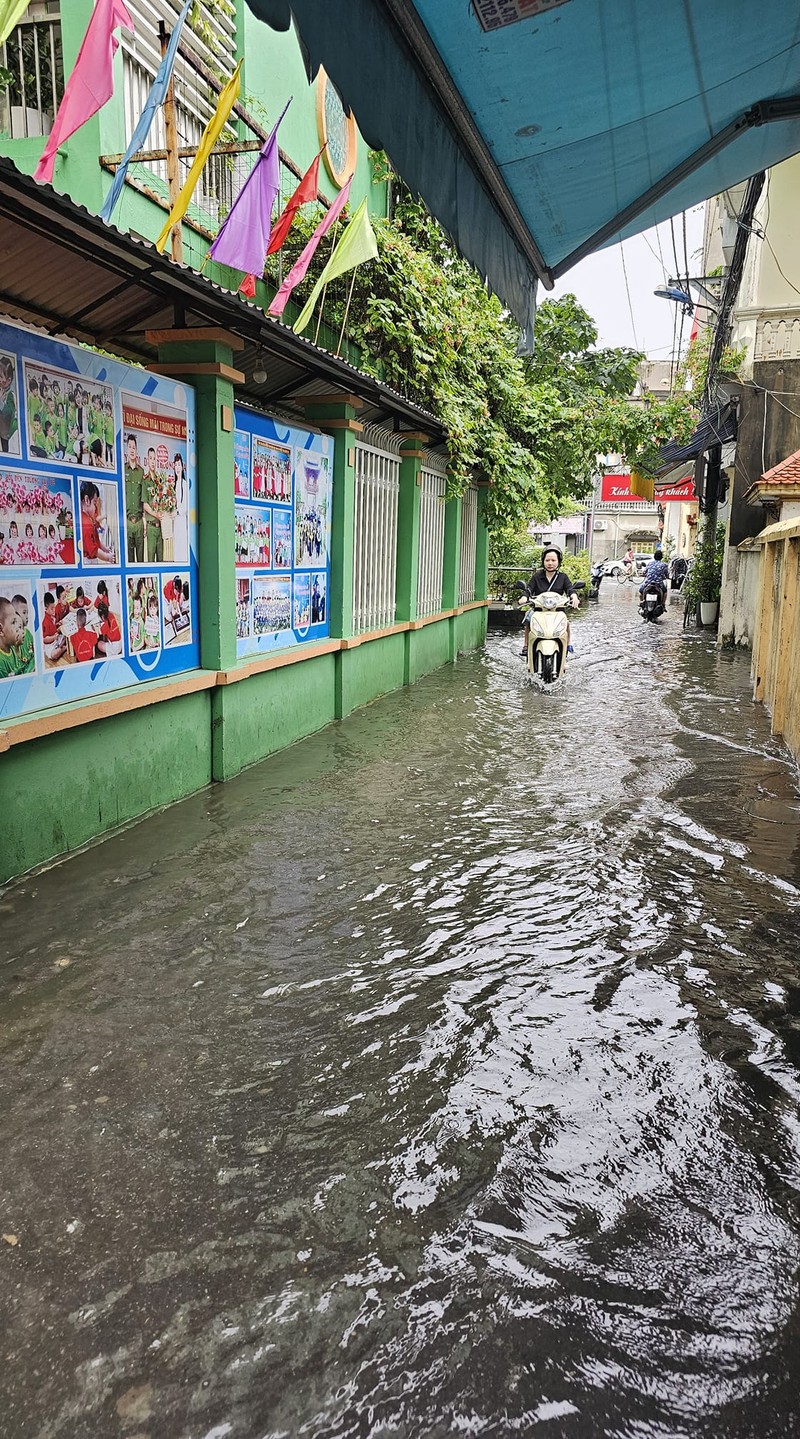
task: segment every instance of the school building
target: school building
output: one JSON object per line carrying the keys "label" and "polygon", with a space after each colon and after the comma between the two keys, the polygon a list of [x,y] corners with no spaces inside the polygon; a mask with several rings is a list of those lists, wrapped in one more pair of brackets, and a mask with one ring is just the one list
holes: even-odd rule
{"label": "school building", "polygon": [[[483,490],[447,499],[443,434],[435,418],[351,364],[266,319],[261,309],[111,227],[66,197],[37,184],[0,158],[0,217],[5,249],[1,351],[11,359],[18,424],[0,455],[0,531],[16,527],[21,539],[30,507],[35,532],[62,518],[72,505],[74,534],[58,526],[57,551],[9,550],[0,566],[0,606],[23,594],[35,657],[8,647],[12,670],[0,679],[0,880],[5,881],[243,768],[483,643],[486,628],[488,532],[480,517]],[[60,444],[54,452],[36,453],[29,394],[43,379],[51,390],[102,410],[110,399],[116,423],[113,444],[96,461]],[[173,496],[170,534],[151,544],[158,521],[138,546],[130,474],[145,474],[144,458],[151,448],[161,457],[158,475],[172,470],[179,449],[186,469],[185,497]],[[63,655],[48,640],[44,626],[44,597],[59,588],[68,609],[83,607],[96,633],[95,609],[106,594],[123,638],[88,657],[70,634],[74,614],[62,621]],[[135,648],[134,591],[156,598],[153,647]],[[259,549],[244,554],[236,532],[262,519]],[[125,436],[134,430],[142,465],[126,470]],[[176,573],[188,590],[183,615],[169,593]],[[281,399],[264,405],[264,387]]]}

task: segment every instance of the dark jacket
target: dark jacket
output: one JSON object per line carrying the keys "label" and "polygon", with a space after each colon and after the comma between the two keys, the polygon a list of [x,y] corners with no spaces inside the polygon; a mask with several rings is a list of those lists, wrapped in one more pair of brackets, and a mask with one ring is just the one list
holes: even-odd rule
{"label": "dark jacket", "polygon": [[542,567],[531,575],[528,587],[531,594],[538,595],[548,591],[557,594],[570,596],[575,592],[574,587],[565,572],[559,569],[551,581]]}

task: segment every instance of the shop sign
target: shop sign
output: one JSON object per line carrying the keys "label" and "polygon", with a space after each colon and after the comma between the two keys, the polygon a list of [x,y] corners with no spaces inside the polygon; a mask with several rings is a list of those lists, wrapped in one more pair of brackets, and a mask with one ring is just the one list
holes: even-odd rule
{"label": "shop sign", "polygon": [[656,486],[656,499],[661,505],[669,502],[690,503],[695,502],[697,498],[692,475],[683,480],[663,486]]}

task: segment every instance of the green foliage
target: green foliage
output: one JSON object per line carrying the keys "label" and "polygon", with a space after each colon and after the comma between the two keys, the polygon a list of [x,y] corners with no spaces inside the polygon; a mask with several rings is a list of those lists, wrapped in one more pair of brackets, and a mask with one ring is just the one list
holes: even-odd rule
{"label": "green foliage", "polygon": [[[492,528],[523,527],[531,518],[545,523],[591,491],[598,453],[657,452],[658,445],[676,433],[672,415],[629,405],[641,356],[629,349],[597,349],[597,326],[572,295],[542,303],[537,314],[534,356],[518,355],[519,330],[496,296],[491,296],[475,271],[457,255],[438,223],[401,188],[391,221],[374,221],[380,258],[331,283],[324,298],[324,320],[338,337],[352,287],[347,328],[357,364],[435,415],[446,431],[450,459],[449,492],[460,493],[473,477],[490,482],[486,517]],[[276,284],[298,255],[320,215],[316,207],[307,207],[281,254],[268,260],[266,278]],[[320,246],[298,297],[301,304],[342,232],[340,225]],[[290,324],[299,311],[289,306],[285,317]],[[312,320],[307,336],[314,338],[317,320]]]}
{"label": "green foliage", "polygon": [[696,550],[695,555],[682,589],[685,599],[691,603],[698,604],[702,602],[719,602],[721,593],[723,566],[725,547],[725,524],[720,522],[716,526],[706,525]]}

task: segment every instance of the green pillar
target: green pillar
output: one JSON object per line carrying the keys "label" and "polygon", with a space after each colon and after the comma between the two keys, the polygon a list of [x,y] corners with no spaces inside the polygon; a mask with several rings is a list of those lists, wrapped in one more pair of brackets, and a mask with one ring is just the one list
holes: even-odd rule
{"label": "green pillar", "polygon": [[[303,407],[309,421],[333,436],[333,495],[330,561],[329,616],[331,637],[347,641],[354,636],[353,605],[353,592],[355,508],[355,441],[364,428],[355,415],[363,402],[353,395],[316,396]],[[336,717],[340,718],[351,711],[345,696],[345,670],[347,656],[346,647],[336,654],[334,708]]]}
{"label": "green pillar", "polygon": [[331,561],[329,611],[331,638],[348,638],[353,637],[353,551],[355,508],[355,441],[364,428],[355,415],[362,402],[353,395],[315,397],[303,407],[310,422],[333,436],[333,496],[331,538]]}
{"label": "green pillar", "polygon": [[[446,501],[445,508],[445,523],[442,601],[443,610],[455,609],[459,603],[462,506],[461,497],[455,497]],[[451,616],[449,623],[449,658],[451,662],[455,660],[457,653],[457,616]]]}
{"label": "green pillar", "polygon": [[233,350],[243,343],[223,330],[210,329],[160,331],[152,335],[159,348],[159,362],[155,369],[194,388],[196,404],[196,448],[200,639],[201,665],[204,669],[217,670],[233,667],[237,662],[234,505],[233,484],[234,444],[234,385],[245,378],[232,367]]}
{"label": "green pillar", "polygon": [[486,599],[488,595],[489,550],[490,532],[487,520],[489,489],[488,485],[484,485],[479,488],[478,495],[478,517],[476,541],[475,584],[475,599]]}
{"label": "green pillar", "polygon": [[422,446],[428,439],[426,435],[414,433],[404,438],[400,451],[401,462],[399,479],[396,574],[396,618],[398,622],[415,620],[417,616],[417,600],[421,495],[420,482],[421,461],[425,458]]}

